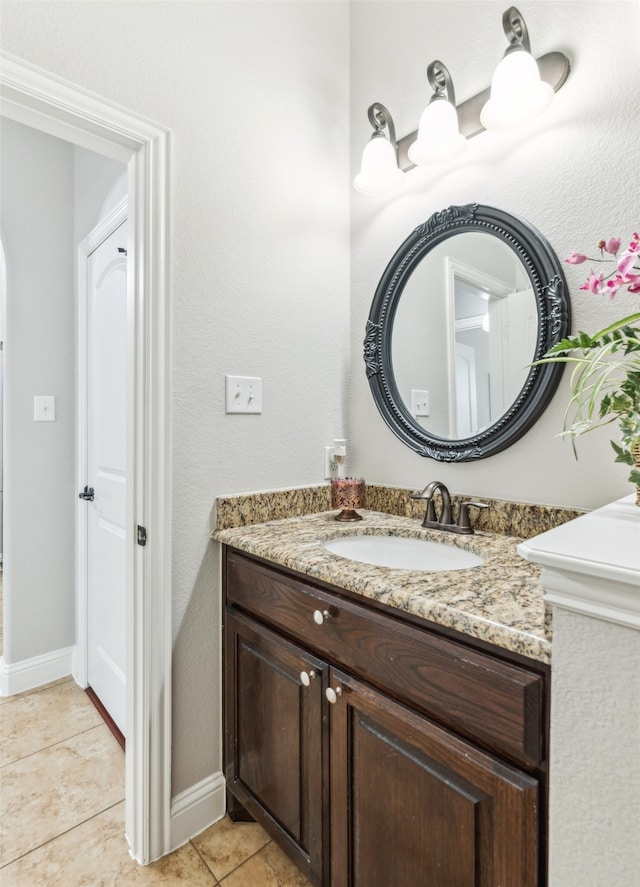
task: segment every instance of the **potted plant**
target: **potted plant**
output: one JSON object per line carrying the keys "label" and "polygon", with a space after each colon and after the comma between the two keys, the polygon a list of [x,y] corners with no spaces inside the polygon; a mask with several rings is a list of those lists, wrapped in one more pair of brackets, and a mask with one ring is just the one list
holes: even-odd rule
{"label": "potted plant", "polygon": [[[640,312],[629,315],[590,335],[582,331],[559,342],[538,363],[561,362],[573,365],[570,383],[571,397],[565,413],[564,434],[570,436],[576,454],[575,437],[617,421],[620,434],[619,441],[611,441],[617,461],[633,466],[628,479],[637,486],[636,502],[640,506]],[[620,254],[621,240],[615,237],[599,241],[600,258],[591,258],[579,253],[572,253],[565,261],[571,264],[579,264],[588,261],[615,265],[608,274],[592,272],[580,289],[597,295],[608,294],[612,299],[623,287],[632,293],[640,293],[640,236],[635,232],[627,249]]]}

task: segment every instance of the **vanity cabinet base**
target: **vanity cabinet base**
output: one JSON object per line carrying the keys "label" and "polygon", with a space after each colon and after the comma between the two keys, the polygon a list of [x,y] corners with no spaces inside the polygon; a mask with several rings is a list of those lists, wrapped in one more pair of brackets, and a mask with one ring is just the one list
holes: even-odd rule
{"label": "vanity cabinet base", "polygon": [[[423,628],[409,627],[399,646],[404,621],[319,587],[300,577],[225,547],[225,772],[232,819],[244,810],[264,827],[315,887],[535,887],[545,887],[546,871],[544,835],[546,828],[546,678],[544,667],[527,669]],[[479,718],[476,736],[466,688],[451,685],[451,704],[459,710],[443,714],[441,683],[445,661],[452,662],[452,674],[467,672],[474,686],[486,675],[484,693],[490,701],[508,693],[525,701],[524,716],[514,701],[509,728],[490,734],[486,714]],[[373,683],[361,665],[378,658],[389,666],[375,670]],[[325,619],[326,634],[312,616],[314,600]],[[413,675],[410,687],[404,677],[409,667]],[[460,721],[461,732],[451,728]]]}

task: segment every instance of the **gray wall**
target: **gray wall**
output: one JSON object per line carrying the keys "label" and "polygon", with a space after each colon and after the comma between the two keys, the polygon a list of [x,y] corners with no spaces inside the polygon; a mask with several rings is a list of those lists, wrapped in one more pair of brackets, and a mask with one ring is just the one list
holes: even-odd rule
{"label": "gray wall", "polygon": [[[10,664],[73,645],[75,638],[74,613],[75,430],[74,263],[73,234],[73,146],[6,120],[0,130],[1,230],[7,265],[7,324],[5,348],[5,389],[7,421],[5,431],[4,587],[5,617],[4,659]],[[33,422],[33,396],[39,393],[56,395],[56,422]]]}
{"label": "gray wall", "polygon": [[[3,656],[8,665],[71,646],[75,641],[75,532],[76,472],[75,303],[76,247],[104,215],[126,192],[125,166],[18,123],[3,119],[0,128],[0,173],[2,237],[6,252],[7,276],[6,472],[6,491],[4,573],[5,635]],[[33,423],[33,394],[56,395],[56,422]]]}

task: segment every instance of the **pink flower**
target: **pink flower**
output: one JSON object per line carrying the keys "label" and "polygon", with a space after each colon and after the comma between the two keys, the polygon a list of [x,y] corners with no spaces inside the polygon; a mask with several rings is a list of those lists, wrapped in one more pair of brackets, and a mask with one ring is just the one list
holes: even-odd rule
{"label": "pink flower", "polygon": [[637,256],[634,252],[625,252],[620,258],[617,263],[617,267],[618,271],[621,275],[626,276],[635,263]]}
{"label": "pink flower", "polygon": [[622,242],[619,237],[610,237],[606,242],[604,246],[604,250],[614,256],[618,251]]}
{"label": "pink flower", "polygon": [[622,278],[618,275],[613,279],[608,280],[606,283],[606,290],[612,300],[617,292],[624,282]]}
{"label": "pink flower", "polygon": [[[592,270],[589,276],[580,289],[597,295],[607,293],[612,299],[622,287],[627,287],[628,291],[635,294],[640,292],[640,245],[640,234],[636,232],[632,235],[631,242],[622,255],[618,256],[621,244],[621,239],[614,237],[598,241],[597,246],[600,251],[601,258],[588,257],[580,253],[572,253],[564,261],[570,264],[581,264],[587,260],[602,263],[615,262],[617,268],[606,275],[602,274],[598,275]],[[612,258],[605,257],[605,253],[609,254]]]}
{"label": "pink flower", "polygon": [[602,293],[603,275],[597,276],[592,270],[590,275],[580,289],[597,294]]}
{"label": "pink flower", "polygon": [[603,248],[607,252],[611,254],[616,255],[619,249],[621,244],[621,239],[612,237],[608,239],[605,243]]}

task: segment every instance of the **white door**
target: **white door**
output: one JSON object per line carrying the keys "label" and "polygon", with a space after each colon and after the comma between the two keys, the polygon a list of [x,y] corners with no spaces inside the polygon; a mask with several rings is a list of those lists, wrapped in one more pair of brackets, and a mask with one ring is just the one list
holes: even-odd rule
{"label": "white door", "polygon": [[457,439],[472,436],[478,432],[476,370],[475,351],[472,347],[455,341],[455,426],[450,436]]}
{"label": "white door", "polygon": [[86,415],[87,449],[87,486],[93,489],[93,500],[87,499],[87,681],[124,735],[125,729],[126,518],[126,407],[127,385],[126,373],[127,335],[127,223],[126,219],[88,256],[87,281],[87,384]]}

